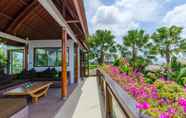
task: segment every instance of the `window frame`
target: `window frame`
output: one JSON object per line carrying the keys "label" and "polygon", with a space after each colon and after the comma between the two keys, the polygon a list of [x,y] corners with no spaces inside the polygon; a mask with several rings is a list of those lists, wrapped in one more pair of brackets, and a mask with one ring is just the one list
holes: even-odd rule
{"label": "window frame", "polygon": [[[50,49],[61,50],[61,54],[62,53],[62,49],[59,47],[35,47],[33,50],[33,67],[54,67],[52,68],[56,67],[60,67],[63,65],[55,66],[49,66],[49,63],[47,63],[47,66],[40,66],[36,65],[36,56],[37,58],[36,53],[37,48],[38,49],[42,49],[46,50],[46,51]],[[67,66],[69,66],[70,57],[69,56],[69,47],[67,47],[67,57],[68,61],[67,62]],[[59,54],[55,55],[58,56],[58,55]],[[57,62],[57,57],[56,60]]]}

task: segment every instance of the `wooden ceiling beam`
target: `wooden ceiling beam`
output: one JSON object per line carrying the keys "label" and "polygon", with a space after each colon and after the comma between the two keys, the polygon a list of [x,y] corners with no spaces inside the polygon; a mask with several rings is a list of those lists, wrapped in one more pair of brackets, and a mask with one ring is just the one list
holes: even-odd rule
{"label": "wooden ceiling beam", "polygon": [[9,16],[2,12],[0,12],[0,16],[7,18],[9,20],[13,20],[13,18]]}
{"label": "wooden ceiling beam", "polygon": [[28,3],[23,0],[18,0],[24,5],[28,5]]}
{"label": "wooden ceiling beam", "polygon": [[70,20],[66,22],[69,24],[74,23],[80,23],[80,21],[78,20]]}
{"label": "wooden ceiling beam", "polygon": [[84,23],[82,22],[84,22],[83,19],[83,15],[80,7],[80,3],[79,3],[81,0],[79,0],[79,2],[76,0],[73,0],[73,2],[75,6],[77,13],[79,17],[80,21],[84,34],[87,34]]}
{"label": "wooden ceiling beam", "polygon": [[66,7],[68,11],[72,17],[72,18],[77,19],[78,19],[78,16],[74,14],[74,11],[73,13],[72,8],[68,7]]}
{"label": "wooden ceiling beam", "polygon": [[6,29],[6,32],[15,34],[17,31],[22,25],[22,23],[23,25],[25,21],[31,18],[30,15],[34,10],[35,9],[37,8],[38,4],[39,3],[35,0],[25,8],[15,19]]}
{"label": "wooden ceiling beam", "polygon": [[17,42],[27,44],[25,43],[29,43],[27,41],[19,37],[9,34],[2,32],[0,32],[0,37],[3,38],[11,40]]}
{"label": "wooden ceiling beam", "polygon": [[68,33],[75,42],[77,42],[77,40],[74,34],[74,33],[70,27],[66,22],[66,21],[61,13],[52,0],[38,0],[39,2],[43,7],[44,9],[45,7],[45,9],[55,20],[61,27],[65,28]]}

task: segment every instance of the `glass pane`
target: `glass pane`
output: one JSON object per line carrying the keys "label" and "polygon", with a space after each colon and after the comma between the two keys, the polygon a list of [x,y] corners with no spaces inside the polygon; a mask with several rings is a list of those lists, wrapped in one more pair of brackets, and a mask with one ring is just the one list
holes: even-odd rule
{"label": "glass pane", "polygon": [[40,66],[38,67],[43,66],[47,66],[48,64],[48,57],[47,53],[45,49],[35,49],[35,66]]}
{"label": "glass pane", "polygon": [[[60,48],[38,48],[40,49],[35,49],[35,61],[34,65],[38,67],[48,67],[52,66],[53,67],[57,66],[61,66],[61,65],[62,49]],[[67,48],[67,65],[69,65],[69,48]]]}
{"label": "glass pane", "polygon": [[15,74],[19,73],[23,70],[24,66],[23,62],[24,58],[24,51],[22,50],[11,50],[10,53],[10,72],[11,74]]}
{"label": "glass pane", "polygon": [[48,58],[49,56],[48,61],[48,66],[55,66],[56,65],[57,55],[57,49],[48,49]]}
{"label": "glass pane", "polygon": [[61,56],[62,52],[61,54],[62,50],[60,49],[58,49],[57,56],[56,66],[61,66]]}

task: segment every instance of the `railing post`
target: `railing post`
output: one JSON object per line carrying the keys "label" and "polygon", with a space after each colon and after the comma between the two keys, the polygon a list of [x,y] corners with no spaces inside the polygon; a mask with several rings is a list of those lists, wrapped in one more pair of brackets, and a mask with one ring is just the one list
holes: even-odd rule
{"label": "railing post", "polygon": [[106,118],[112,118],[112,111],[113,110],[112,106],[113,108],[112,103],[112,96],[108,86],[106,82],[106,88],[105,86],[106,90],[105,100],[106,112]]}
{"label": "railing post", "polygon": [[100,77],[99,70],[96,70],[96,74],[99,87],[100,85]]}

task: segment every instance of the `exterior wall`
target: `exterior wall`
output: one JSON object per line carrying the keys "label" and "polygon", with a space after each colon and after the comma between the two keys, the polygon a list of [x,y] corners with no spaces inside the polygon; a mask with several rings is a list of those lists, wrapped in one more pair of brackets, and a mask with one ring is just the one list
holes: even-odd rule
{"label": "exterior wall", "polygon": [[[61,48],[61,40],[33,40],[29,42],[29,52],[28,56],[29,55],[28,61],[29,67],[28,65],[29,70],[33,68],[35,68],[35,70],[39,72],[39,71],[43,71],[47,69],[49,67],[34,67],[34,55],[33,57],[34,53],[34,48],[50,47],[57,47]],[[70,83],[74,83],[74,41],[72,40],[68,40],[67,43],[67,47],[69,47],[69,66],[67,66],[67,71],[70,71],[71,75],[71,79],[72,78],[70,82]],[[61,71],[61,67],[55,67],[57,71]]]}

